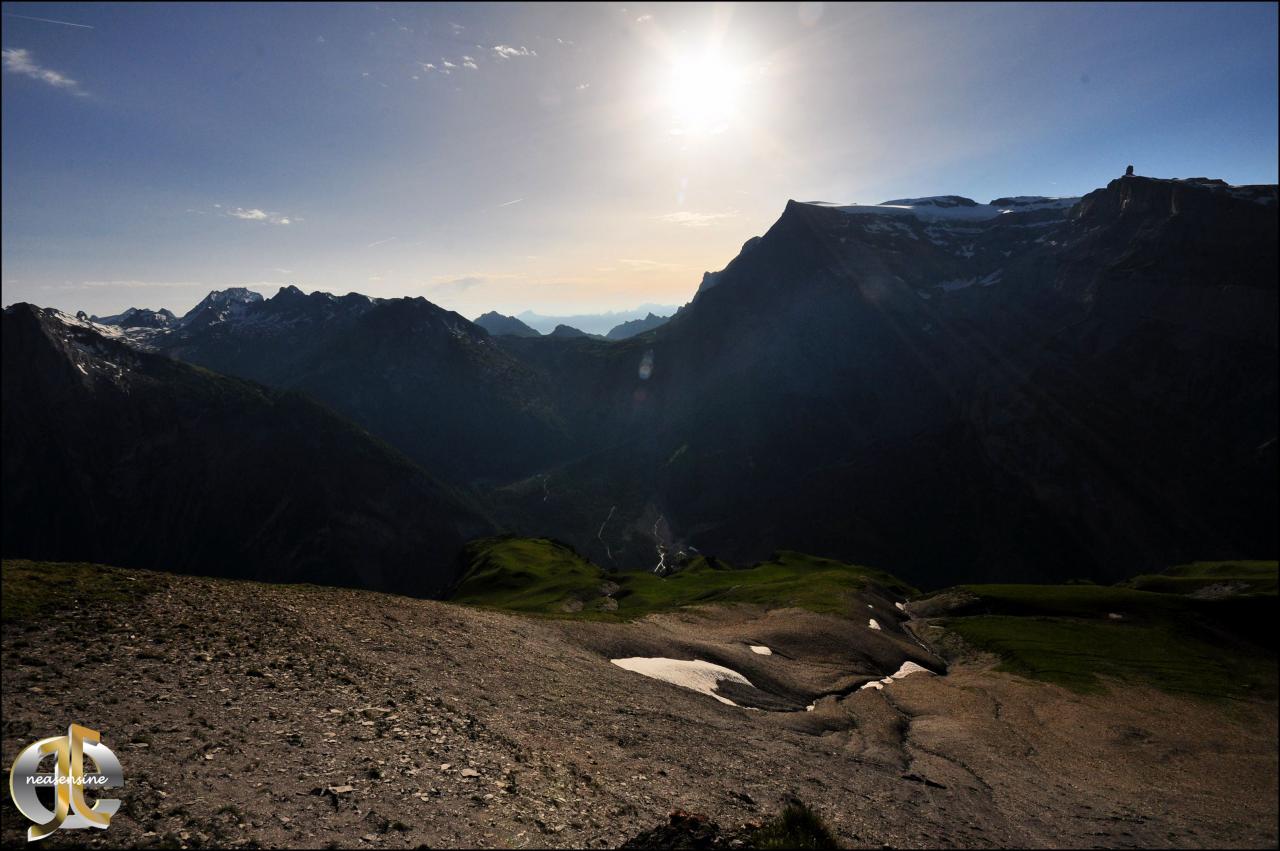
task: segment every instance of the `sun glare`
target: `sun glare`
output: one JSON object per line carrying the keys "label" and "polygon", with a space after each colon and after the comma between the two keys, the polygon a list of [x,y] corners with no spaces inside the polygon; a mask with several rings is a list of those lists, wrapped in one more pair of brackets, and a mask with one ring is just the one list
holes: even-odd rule
{"label": "sun glare", "polygon": [[672,68],[669,93],[673,124],[671,132],[678,135],[713,135],[728,129],[740,108],[742,81],[741,74],[713,54],[678,61]]}

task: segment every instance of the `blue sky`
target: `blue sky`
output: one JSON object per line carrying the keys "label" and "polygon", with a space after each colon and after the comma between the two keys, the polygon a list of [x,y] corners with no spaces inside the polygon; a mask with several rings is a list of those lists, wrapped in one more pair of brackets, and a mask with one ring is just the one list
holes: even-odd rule
{"label": "blue sky", "polygon": [[963,194],[981,201],[1009,194],[1076,195],[1100,187],[1133,162],[1141,175],[1221,177],[1235,184],[1277,181],[1277,4],[1139,5],[696,5],[134,4],[4,3],[2,299],[107,313],[132,305],[186,310],[211,289],[246,284],[269,294],[281,285],[388,296],[419,295],[472,316],[489,309],[575,312],[687,301],[705,270],[718,269],[777,218],[788,198],[867,203],[915,195]]}

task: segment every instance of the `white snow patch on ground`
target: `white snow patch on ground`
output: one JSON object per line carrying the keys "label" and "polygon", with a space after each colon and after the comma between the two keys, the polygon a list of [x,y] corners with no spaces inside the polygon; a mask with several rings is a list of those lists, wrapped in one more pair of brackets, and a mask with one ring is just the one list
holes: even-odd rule
{"label": "white snow patch on ground", "polygon": [[876,619],[873,618],[869,620],[869,627],[874,630],[880,630],[881,628]]}
{"label": "white snow patch on ground", "polygon": [[894,680],[898,680],[914,673],[933,673],[928,669],[911,661],[905,661],[895,673],[878,681],[873,681],[863,684],[859,690],[873,689],[880,690],[886,685],[891,684]]}
{"label": "white snow patch on ground", "polygon": [[627,670],[687,688],[708,695],[727,705],[738,706],[734,702],[715,693],[714,689],[722,681],[730,681],[752,686],[749,680],[739,673],[725,667],[701,660],[678,660],[659,657],[630,657],[610,660],[613,664]]}
{"label": "white snow patch on ground", "polygon": [[913,673],[933,673],[928,669],[918,664],[908,660],[904,662],[897,672],[891,675],[890,679],[901,679]]}
{"label": "white snow patch on ground", "polygon": [[905,607],[904,603],[900,602],[895,602],[895,604],[896,608],[902,611],[905,611]]}
{"label": "white snow patch on ground", "polygon": [[750,645],[750,648],[754,653],[767,656],[772,655],[772,651],[769,647],[762,645]]}

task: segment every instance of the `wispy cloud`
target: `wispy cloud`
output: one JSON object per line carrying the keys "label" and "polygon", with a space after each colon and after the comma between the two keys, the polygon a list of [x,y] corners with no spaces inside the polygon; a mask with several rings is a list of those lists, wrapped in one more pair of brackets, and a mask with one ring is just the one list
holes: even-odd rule
{"label": "wispy cloud", "polygon": [[111,288],[130,289],[173,288],[197,288],[206,286],[203,282],[193,281],[145,281],[133,279],[127,280],[94,280],[82,281],[77,288],[88,289]]}
{"label": "wispy cloud", "polygon": [[90,29],[96,29],[93,26],[65,21],[38,17],[34,17],[5,12],[3,16],[14,18],[47,23],[55,24],[72,27]]}
{"label": "wispy cloud", "polygon": [[519,203],[523,201],[523,197],[506,202],[497,205],[498,208],[508,207]]}
{"label": "wispy cloud", "polygon": [[52,86],[72,93],[78,96],[86,96],[86,92],[80,88],[79,83],[59,72],[40,66],[34,62],[28,49],[4,48],[1,52],[4,71],[31,77]]}
{"label": "wispy cloud", "polygon": [[394,241],[398,238],[394,236],[387,238],[370,243],[366,246],[370,248],[389,243],[390,242]]}
{"label": "wispy cloud", "polygon": [[478,66],[473,58],[469,56],[463,56],[463,67],[468,69],[477,70]]}
{"label": "wispy cloud", "polygon": [[659,220],[688,227],[707,227],[721,220],[735,218],[740,214],[735,211],[718,213],[702,213],[690,211],[679,211],[657,217]]}
{"label": "wispy cloud", "polygon": [[642,14],[635,19],[635,23],[645,23],[651,21],[654,17],[650,14]]}
{"label": "wispy cloud", "polygon": [[492,48],[499,58],[504,59],[509,59],[519,57],[533,57],[537,55],[535,51],[523,46],[517,47],[500,44]]}
{"label": "wispy cloud", "polygon": [[294,222],[292,218],[278,213],[265,211],[257,208],[241,208],[237,207],[228,211],[226,215],[239,219],[249,221],[258,221],[281,225],[288,225]]}
{"label": "wispy cloud", "polygon": [[459,295],[487,282],[488,278],[482,275],[468,275],[436,283],[430,288],[433,293],[441,295]]}
{"label": "wispy cloud", "polygon": [[666,262],[643,259],[639,259],[621,258],[617,262],[633,270],[676,270],[685,268],[679,265]]}

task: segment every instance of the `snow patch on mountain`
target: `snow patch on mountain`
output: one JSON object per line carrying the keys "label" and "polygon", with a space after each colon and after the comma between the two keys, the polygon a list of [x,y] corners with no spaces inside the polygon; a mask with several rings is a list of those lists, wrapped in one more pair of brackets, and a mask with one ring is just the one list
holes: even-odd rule
{"label": "snow patch on mountain", "polygon": [[1081,199],[1077,197],[1052,198],[1041,196],[1017,196],[996,199],[985,205],[961,196],[930,196],[932,197],[896,199],[873,205],[852,204],[843,205],[826,202],[805,202],[811,205],[831,208],[851,215],[873,215],[912,216],[920,220],[944,222],[987,221],[1006,214],[1047,210],[1067,210]]}

